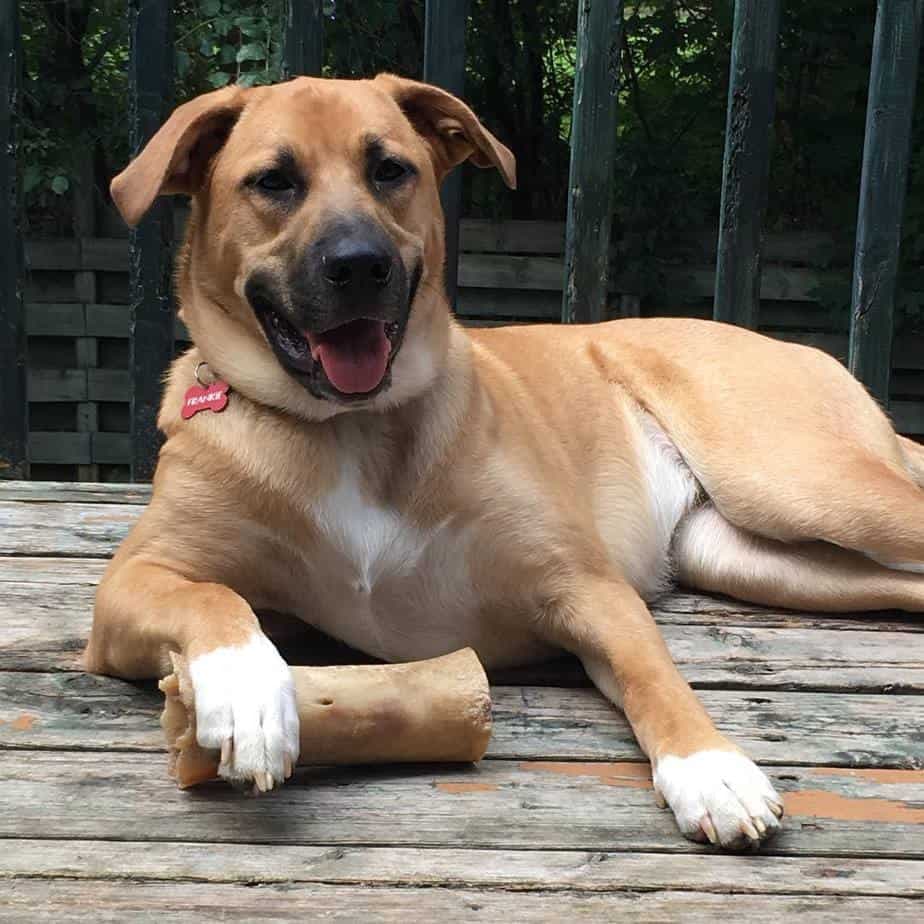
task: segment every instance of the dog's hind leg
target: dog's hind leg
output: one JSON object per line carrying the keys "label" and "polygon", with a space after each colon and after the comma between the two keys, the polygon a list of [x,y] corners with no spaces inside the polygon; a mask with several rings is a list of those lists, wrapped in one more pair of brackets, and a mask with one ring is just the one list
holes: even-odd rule
{"label": "dog's hind leg", "polygon": [[896,608],[924,613],[924,575],[887,567],[856,551],[819,541],[783,542],[758,536],[730,523],[710,503],[690,514],[677,529],[673,547],[679,580],[688,586],[764,605],[832,612]]}
{"label": "dog's hind leg", "polygon": [[897,436],[904,461],[911,477],[920,487],[924,489],[924,445],[904,437]]}

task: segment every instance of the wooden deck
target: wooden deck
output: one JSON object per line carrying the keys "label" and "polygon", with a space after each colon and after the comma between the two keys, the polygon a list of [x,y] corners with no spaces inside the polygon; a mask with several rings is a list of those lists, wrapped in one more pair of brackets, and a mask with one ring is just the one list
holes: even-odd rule
{"label": "wooden deck", "polygon": [[[775,921],[924,921],[924,619],[892,613],[852,617],[824,617],[772,611],[690,594],[675,594],[655,609],[672,652],[719,724],[761,762],[786,800],[785,832],[759,856],[724,855],[681,839],[668,812],[654,805],[648,769],[623,719],[590,687],[574,661],[494,677],[495,734],[482,765],[300,770],[283,790],[255,800],[218,785],[182,794],[167,777],[158,717],[161,701],[154,687],[81,674],[78,660],[90,623],[94,589],[109,556],[148,499],[144,487],[8,484],[0,486],[0,832],[0,921],[138,919],[404,921],[410,911],[417,920],[564,921],[708,919],[724,914]],[[344,651],[311,641],[313,658],[343,659]],[[304,656],[305,644],[283,643],[290,661]]]}

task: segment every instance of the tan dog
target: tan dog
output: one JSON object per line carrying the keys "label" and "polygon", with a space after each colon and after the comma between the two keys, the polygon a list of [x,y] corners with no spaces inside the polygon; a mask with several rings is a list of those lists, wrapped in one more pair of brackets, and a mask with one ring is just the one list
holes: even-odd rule
{"label": "tan dog", "polygon": [[[627,320],[589,327],[547,326],[465,332],[451,318],[441,284],[444,249],[438,183],[461,160],[495,167],[514,185],[514,158],[459,100],[435,88],[386,75],[371,81],[297,80],[271,88],[218,90],[180,107],[111,188],[125,220],[135,224],[159,194],[189,192],[194,207],[177,277],[181,312],[196,346],[173,364],[160,418],[166,439],[148,508],[112,563],[99,590],[86,663],[91,671],[147,678],[169,671],[168,652],[180,650],[191,660],[200,743],[223,748],[222,774],[268,789],[288,776],[297,754],[298,732],[288,668],[260,628],[255,609],[285,610],[383,660],[423,659],[471,644],[488,667],[538,660],[562,648],[578,655],[598,688],[626,713],[685,836],[729,846],[758,842],[779,827],[781,801],[761,771],[717,730],[673,664],[645,604],[673,580],[765,604],[834,611],[897,607],[924,612],[924,450],[897,437],[875,403],[833,358],[736,328],[694,320]],[[226,411],[182,419],[180,407],[201,361],[232,386]]]}

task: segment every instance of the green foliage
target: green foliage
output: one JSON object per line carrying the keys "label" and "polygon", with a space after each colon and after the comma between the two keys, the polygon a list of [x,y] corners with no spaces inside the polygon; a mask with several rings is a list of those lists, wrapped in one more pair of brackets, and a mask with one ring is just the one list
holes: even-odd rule
{"label": "green foliage", "polygon": [[180,98],[188,98],[208,89],[221,87],[233,82],[243,86],[265,85],[281,79],[283,46],[283,0],[200,0],[176,6],[176,59]]}

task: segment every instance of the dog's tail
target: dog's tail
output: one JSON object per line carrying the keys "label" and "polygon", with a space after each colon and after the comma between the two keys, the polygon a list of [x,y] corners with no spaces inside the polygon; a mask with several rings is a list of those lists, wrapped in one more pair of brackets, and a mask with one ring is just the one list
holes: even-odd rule
{"label": "dog's tail", "polygon": [[906,466],[912,478],[920,487],[924,488],[924,445],[918,443],[905,437],[899,436],[898,438]]}

